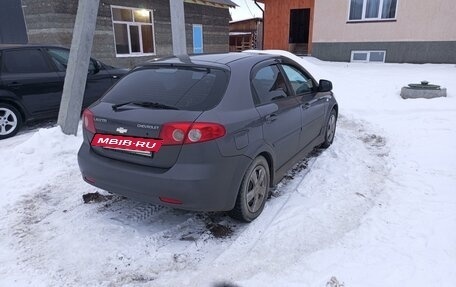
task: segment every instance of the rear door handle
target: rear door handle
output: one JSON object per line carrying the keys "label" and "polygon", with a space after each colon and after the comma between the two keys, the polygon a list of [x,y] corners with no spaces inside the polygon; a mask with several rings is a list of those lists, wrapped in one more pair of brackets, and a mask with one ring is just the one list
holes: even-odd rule
{"label": "rear door handle", "polygon": [[271,115],[267,115],[265,118],[267,123],[270,123],[276,120],[277,120],[277,115],[275,114],[269,114]]}
{"label": "rear door handle", "polygon": [[112,78],[114,79],[118,79],[120,77],[116,75],[113,75]]}
{"label": "rear door handle", "polygon": [[17,90],[22,86],[24,85],[18,82],[14,81],[15,82],[12,82],[8,84],[6,84],[6,86],[13,90]]}
{"label": "rear door handle", "polygon": [[12,82],[6,85],[9,87],[17,87],[22,86],[22,84],[18,82]]}
{"label": "rear door handle", "polygon": [[310,108],[311,104],[310,106],[310,103],[306,103],[301,106],[303,108],[301,109],[306,109]]}

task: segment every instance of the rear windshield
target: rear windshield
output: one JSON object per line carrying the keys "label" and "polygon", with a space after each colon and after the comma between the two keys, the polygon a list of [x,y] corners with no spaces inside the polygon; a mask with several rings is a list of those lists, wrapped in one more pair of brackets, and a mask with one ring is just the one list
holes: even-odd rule
{"label": "rear windshield", "polygon": [[104,96],[102,101],[117,104],[125,103],[129,101],[152,102],[176,107],[182,110],[203,111],[212,108],[219,103],[225,91],[228,79],[227,72],[219,69],[201,67],[184,67],[156,66],[134,71],[127,75],[122,79]]}

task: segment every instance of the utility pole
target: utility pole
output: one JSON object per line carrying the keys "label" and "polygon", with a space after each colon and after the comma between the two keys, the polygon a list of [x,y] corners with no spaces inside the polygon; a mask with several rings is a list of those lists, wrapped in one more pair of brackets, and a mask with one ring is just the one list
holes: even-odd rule
{"label": "utility pole", "polygon": [[80,118],[83,99],[86,83],[91,52],[97,17],[99,4],[99,0],[79,0],[78,8],[74,27],[70,53],[65,79],[62,98],[58,118],[58,123],[61,127],[63,133],[68,135],[72,134],[76,136]]}
{"label": "utility pole", "polygon": [[183,55],[187,54],[186,40],[185,19],[184,8],[184,4],[183,0],[169,0],[170,5],[171,23],[172,34],[173,52],[174,55]]}

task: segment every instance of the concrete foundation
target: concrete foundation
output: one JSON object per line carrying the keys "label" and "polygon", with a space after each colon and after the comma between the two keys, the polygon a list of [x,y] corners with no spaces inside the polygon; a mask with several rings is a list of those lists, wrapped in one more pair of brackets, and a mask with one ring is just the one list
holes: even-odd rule
{"label": "concrete foundation", "polygon": [[456,41],[417,41],[409,42],[405,41],[403,42],[316,42],[312,43],[312,48],[311,52],[312,56],[327,61],[331,61],[350,62],[352,51],[375,51],[379,50],[386,51],[385,63],[415,63],[419,64],[426,63],[437,63],[456,64]]}

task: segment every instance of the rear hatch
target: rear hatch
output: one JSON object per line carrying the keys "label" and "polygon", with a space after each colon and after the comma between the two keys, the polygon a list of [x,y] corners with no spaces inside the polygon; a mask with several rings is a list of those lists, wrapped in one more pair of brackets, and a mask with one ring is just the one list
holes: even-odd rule
{"label": "rear hatch", "polygon": [[[227,71],[207,67],[156,65],[151,65],[133,71],[118,82],[103,98],[100,102],[90,108],[93,124],[95,131],[89,132],[87,140],[92,141],[93,135],[113,135],[119,138],[130,137],[141,139],[150,139],[163,140],[162,129],[174,123],[192,124],[204,111],[212,108],[219,103],[225,91],[228,77]],[[128,148],[116,149],[92,145],[92,149],[99,155],[122,161],[160,168],[171,168],[178,159],[183,143],[166,144],[166,141],[156,152],[132,150]]]}
{"label": "rear hatch", "polygon": [[[160,139],[160,132],[164,124],[172,122],[194,122],[202,112],[198,111],[160,110],[132,106],[121,110],[115,111],[111,108],[112,104],[105,103],[101,103],[95,107],[91,108],[94,114],[94,121],[97,134],[116,135],[127,137],[149,138],[154,139]],[[94,151],[101,155],[111,158],[139,164],[161,168],[168,168],[174,165],[180,152],[182,145],[164,145],[156,152],[139,152],[126,149],[122,150],[110,149],[101,147],[93,146]],[[95,115],[103,115],[102,117]]]}

